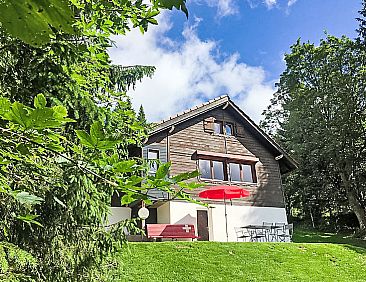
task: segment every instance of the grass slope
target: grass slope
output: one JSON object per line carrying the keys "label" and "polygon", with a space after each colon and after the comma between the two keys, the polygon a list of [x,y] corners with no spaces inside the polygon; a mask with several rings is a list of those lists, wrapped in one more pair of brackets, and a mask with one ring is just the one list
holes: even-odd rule
{"label": "grass slope", "polygon": [[322,243],[234,243],[199,242],[166,242],[162,243],[129,243],[129,250],[125,250],[118,259],[122,262],[118,272],[125,279],[115,281],[177,281],[182,282],[187,281],[333,281],[366,281],[366,249],[350,245],[341,245]]}
{"label": "grass slope", "polygon": [[346,244],[358,247],[366,248],[366,240],[357,239],[352,237],[352,234],[348,233],[333,233],[321,232],[313,230],[296,229],[296,231],[293,237],[293,241],[299,243],[323,243],[342,244]]}

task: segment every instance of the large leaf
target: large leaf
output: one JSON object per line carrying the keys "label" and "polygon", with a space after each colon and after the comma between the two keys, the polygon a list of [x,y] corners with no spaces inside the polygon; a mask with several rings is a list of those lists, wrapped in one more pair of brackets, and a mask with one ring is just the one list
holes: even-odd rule
{"label": "large leaf", "polygon": [[58,30],[73,34],[72,24],[74,20],[74,16],[69,6],[69,0],[0,0],[0,22],[2,26],[11,36],[16,37],[33,46],[38,46],[50,42],[50,37],[53,33],[51,26]]}
{"label": "large leaf", "polygon": [[24,127],[25,128],[29,128],[30,124],[31,124],[31,120],[29,117],[31,110],[30,108],[18,102],[14,102],[12,105],[10,110],[4,114],[4,118],[20,125]]}
{"label": "large leaf", "polygon": [[125,194],[121,199],[121,205],[124,205],[129,204],[135,201],[136,200],[133,196],[132,194]]}
{"label": "large leaf", "polygon": [[54,110],[50,108],[36,108],[36,109],[32,111],[30,115],[31,121],[30,126],[33,128],[39,129],[50,128],[59,128],[63,123],[62,119],[55,118],[54,114]]}
{"label": "large leaf", "polygon": [[8,99],[4,98],[0,98],[0,116],[4,116],[6,113],[10,111],[11,107],[11,103]]}
{"label": "large leaf", "polygon": [[99,121],[93,123],[90,129],[90,134],[84,131],[78,130],[75,131],[82,144],[88,147],[103,150],[107,150],[112,149],[116,146],[115,145],[121,142],[120,140],[111,140],[107,138],[106,137],[102,125],[103,124]]}
{"label": "large leaf", "polygon": [[33,205],[41,203],[43,201],[44,201],[43,199],[37,196],[36,196],[24,191],[18,192],[20,191],[14,191],[10,194],[12,194],[16,200],[23,204],[29,204]]}
{"label": "large leaf", "polygon": [[36,128],[34,129],[58,128],[68,122],[73,122],[75,121],[66,117],[67,113],[66,109],[62,106],[58,106],[51,108],[46,108],[46,102],[45,97],[40,93],[34,100],[35,109],[26,106],[18,102],[14,102],[9,109],[9,103],[5,100],[0,100],[0,107],[3,107],[0,111],[0,115],[2,115],[4,119],[6,119],[20,125],[26,129]]}
{"label": "large leaf", "polygon": [[29,224],[33,224],[37,225],[41,227],[43,227],[43,225],[37,221],[35,219],[39,217],[38,215],[34,215],[28,214],[24,216],[16,216],[17,219],[25,222]]}
{"label": "large leaf", "polygon": [[102,123],[99,121],[97,121],[93,123],[90,129],[90,136],[95,142],[96,144],[99,140],[103,140],[105,139],[105,135],[103,129]]}
{"label": "large leaf", "polygon": [[81,143],[82,144],[88,147],[89,147],[93,148],[95,145],[96,144],[89,134],[82,130],[75,130],[76,133]]}
{"label": "large leaf", "polygon": [[199,171],[195,170],[197,171],[188,172],[179,174],[171,178],[174,183],[180,182],[186,180],[194,178],[200,175]]}
{"label": "large leaf", "polygon": [[113,171],[115,172],[122,173],[126,173],[135,171],[136,160],[126,160],[114,164],[113,167]]}
{"label": "large leaf", "polygon": [[46,105],[46,99],[44,95],[42,94],[38,94],[34,99],[34,107],[40,109],[44,108]]}
{"label": "large leaf", "polygon": [[167,177],[168,175],[168,174],[171,164],[170,162],[166,162],[168,163],[161,164],[158,168],[155,174],[155,178],[158,179],[163,179]]}
{"label": "large leaf", "polygon": [[120,143],[122,141],[114,140],[107,140],[105,141],[99,141],[97,144],[97,148],[101,150],[108,150],[113,149],[116,145]]}

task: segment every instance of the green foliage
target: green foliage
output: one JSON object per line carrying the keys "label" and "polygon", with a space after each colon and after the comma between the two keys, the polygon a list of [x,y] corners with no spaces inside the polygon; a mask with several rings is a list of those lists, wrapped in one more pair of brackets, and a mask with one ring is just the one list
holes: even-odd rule
{"label": "green foliage", "polygon": [[266,113],[266,119],[263,125],[271,130],[275,123],[279,126],[274,132],[278,141],[293,154],[300,164],[299,169],[287,178],[285,182],[285,191],[289,208],[314,221],[316,225],[321,218],[327,215],[331,218],[338,214],[348,212],[350,208],[357,215],[361,228],[365,228],[366,220],[365,208],[366,200],[364,194],[366,190],[365,181],[366,134],[364,123],[366,110],[365,95],[366,83],[365,68],[366,54],[364,49],[358,40],[352,40],[345,37],[339,38],[329,36],[321,41],[319,46],[309,43],[303,43],[299,41],[291,47],[291,53],[285,56],[287,67],[280,80],[279,89]]}
{"label": "green foliage", "polygon": [[[66,141],[54,128],[55,123],[37,123],[35,127],[32,112],[40,110],[48,116],[48,111],[54,111],[53,119],[63,121],[57,124],[60,128],[68,119],[63,115],[58,115],[59,111],[46,107],[46,102],[42,95],[38,95],[34,101],[35,108],[25,106],[17,101],[12,104],[6,103],[8,111],[3,111],[0,130],[5,134],[1,137],[0,147],[2,169],[0,173],[1,201],[7,204],[0,207],[0,212],[5,216],[0,223],[0,230],[4,231],[0,236],[1,240],[5,240],[17,245],[22,245],[40,261],[36,268],[48,281],[52,276],[52,281],[90,281],[104,258],[118,250],[123,243],[125,223],[116,224],[109,229],[105,229],[109,212],[109,206],[112,193],[116,190],[123,194],[121,204],[128,204],[137,200],[149,201],[147,194],[149,189],[161,189],[177,197],[190,199],[185,192],[172,187],[172,184],[183,185],[183,181],[197,175],[197,172],[179,175],[174,178],[168,177],[170,163],[159,165],[157,176],[148,176],[145,180],[141,175],[147,175],[149,165],[138,160],[128,159],[118,153],[121,140],[113,140],[103,127],[101,122],[94,122],[91,127],[89,133],[81,130],[76,131],[81,144]],[[21,110],[15,119],[12,112],[14,104]],[[60,152],[49,145],[57,145],[63,148],[65,153]],[[54,267],[55,259],[60,267]],[[29,275],[27,271],[21,275]]]}
{"label": "green foliage", "polygon": [[89,134],[84,131],[80,130],[76,130],[77,137],[80,139],[81,144],[82,144],[90,148],[93,148],[101,150],[109,150],[114,148],[117,144],[121,142],[122,141],[117,140],[113,140],[107,139],[101,123],[100,121],[93,123],[90,129],[90,134]]}
{"label": "green foliage", "polygon": [[151,1],[151,5],[145,4],[141,1],[105,1],[99,0],[95,1],[87,0],[20,0],[18,1],[0,1],[0,7],[3,12],[0,16],[0,22],[2,26],[10,36],[17,38],[33,46],[37,46],[47,44],[53,39],[57,38],[60,32],[71,34],[80,34],[94,37],[100,35],[106,39],[110,34],[124,34],[130,30],[130,23],[134,27],[139,27],[141,31],[146,31],[149,24],[157,24],[156,16],[160,13],[160,9],[170,9],[175,8],[183,11],[188,17],[188,11],[185,4],[185,0],[175,0]]}
{"label": "green foliage", "polygon": [[41,130],[46,129],[57,128],[64,124],[68,122],[73,122],[75,121],[67,117],[67,111],[65,107],[61,106],[55,106],[51,108],[46,108],[46,101],[44,95],[38,94],[34,100],[34,104],[35,108],[33,109],[22,104],[18,102],[15,102],[11,104],[9,100],[2,98],[2,103],[4,106],[1,112],[0,111],[0,116],[5,120],[11,121],[13,124],[22,126],[25,130],[34,129]]}
{"label": "green foliage", "polygon": [[360,15],[357,19],[357,20],[359,23],[359,27],[357,30],[357,31],[359,35],[359,40],[361,40],[365,45],[366,41],[366,1],[364,0],[362,2],[362,7],[360,11],[359,10],[359,15]]}
{"label": "green foliage", "polygon": [[[27,252],[23,250],[12,244],[0,241],[0,280],[6,282],[21,282],[25,281],[29,282],[36,281],[34,275],[37,264],[37,260],[31,255]],[[29,275],[24,274],[26,268],[33,274]]]}
{"label": "green foliage", "polygon": [[68,0],[20,0],[16,1],[0,1],[0,8],[2,12],[0,15],[0,21],[3,27],[11,36],[19,38],[28,44],[36,46],[41,44],[48,43],[51,35],[55,36],[55,29],[72,34],[74,31],[71,24],[74,22],[74,16],[69,4],[70,4]]}
{"label": "green foliage", "polygon": [[110,74],[111,84],[116,86],[116,91],[127,91],[131,86],[134,88],[137,81],[141,81],[145,77],[149,77],[151,78],[156,68],[152,66],[130,66],[128,67],[115,65],[111,65]]}
{"label": "green foliage", "polygon": [[141,124],[145,126],[147,126],[147,122],[143,106],[141,104],[139,110],[137,117],[137,118],[140,123]]}
{"label": "green foliage", "polygon": [[187,18],[188,16],[188,11],[184,1],[176,0],[158,0],[153,2],[155,3],[153,4],[157,5],[162,8],[166,8],[170,10],[174,9],[172,8],[174,7],[178,10],[182,10],[185,14]]}
{"label": "green foliage", "polygon": [[[147,195],[149,189],[162,189],[175,197],[190,198],[183,190],[184,181],[190,174],[180,177],[180,183],[168,176],[168,164],[159,169],[159,178],[148,176],[148,164],[142,160],[130,158],[129,152],[134,148],[141,145],[146,136],[146,130],[138,120],[125,91],[146,76],[151,76],[156,68],[147,66],[120,67],[111,65],[107,50],[112,44],[109,36],[113,34],[124,34],[135,26],[146,32],[149,24],[157,24],[155,18],[163,7],[185,9],[184,1],[145,4],[141,2],[121,1],[60,0],[44,1],[33,0],[14,3],[0,2],[5,11],[0,17],[0,197],[1,204],[0,241],[13,246],[21,246],[29,261],[34,257],[38,262],[31,267],[1,269],[11,281],[33,279],[37,281],[95,281],[96,276],[103,282],[103,261],[114,254],[125,242],[125,229],[135,229],[134,222],[122,222],[112,225],[108,224],[111,197],[116,190],[123,195],[122,202],[127,204],[137,200],[150,201]],[[11,261],[6,257],[0,256],[2,265]],[[16,12],[21,18],[13,17]]]}

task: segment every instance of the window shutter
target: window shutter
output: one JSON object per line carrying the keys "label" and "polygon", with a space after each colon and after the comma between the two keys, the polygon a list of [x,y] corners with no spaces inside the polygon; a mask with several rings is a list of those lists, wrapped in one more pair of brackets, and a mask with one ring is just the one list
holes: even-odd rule
{"label": "window shutter", "polygon": [[142,155],[143,159],[147,160],[148,154],[148,146],[144,146],[146,147],[143,147],[143,151]]}
{"label": "window shutter", "polygon": [[214,133],[214,119],[215,118],[212,117],[204,119],[203,123],[204,129],[205,132]]}
{"label": "window shutter", "polygon": [[168,162],[167,161],[167,152],[166,148],[167,150],[166,146],[159,145],[161,146],[159,147],[160,153],[160,161],[164,163]]}
{"label": "window shutter", "polygon": [[234,123],[234,124],[233,128],[234,126],[233,131],[233,135],[236,136],[238,135],[238,131],[237,127],[238,129],[237,123]]}
{"label": "window shutter", "polygon": [[236,129],[236,135],[241,137],[245,137],[245,134],[244,127],[240,125],[238,126],[237,124]]}

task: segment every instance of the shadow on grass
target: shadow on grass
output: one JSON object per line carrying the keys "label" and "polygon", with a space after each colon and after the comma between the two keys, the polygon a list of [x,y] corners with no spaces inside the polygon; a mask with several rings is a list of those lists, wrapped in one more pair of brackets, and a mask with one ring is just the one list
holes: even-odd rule
{"label": "shadow on grass", "polygon": [[353,238],[350,234],[332,233],[321,232],[312,230],[295,230],[293,238],[293,242],[300,243],[324,243],[341,244],[348,248],[358,252],[358,253],[366,254],[366,241],[361,239]]}
{"label": "shadow on grass", "polygon": [[349,249],[362,255],[366,255],[366,248],[364,247],[362,247],[350,245],[346,244],[348,245],[344,245],[344,247]]}

